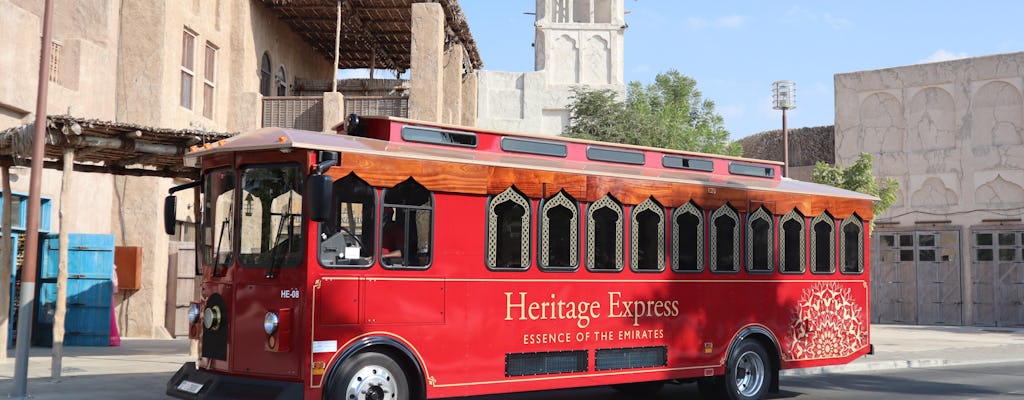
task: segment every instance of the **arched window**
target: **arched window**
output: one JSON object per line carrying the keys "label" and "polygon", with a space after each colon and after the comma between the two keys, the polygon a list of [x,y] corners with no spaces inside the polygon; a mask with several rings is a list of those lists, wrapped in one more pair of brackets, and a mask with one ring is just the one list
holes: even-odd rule
{"label": "arched window", "polygon": [[725,204],[713,212],[711,216],[711,239],[710,256],[712,271],[719,272],[738,272],[740,263],[739,256],[739,215],[729,204]]}
{"label": "arched window", "polygon": [[806,247],[805,232],[805,220],[804,216],[794,209],[781,218],[780,223],[779,248],[779,258],[781,266],[781,272],[786,273],[803,273],[805,269],[805,251]]}
{"label": "arched window", "polygon": [[352,266],[367,267],[372,264],[375,245],[375,233],[376,191],[366,182],[353,173],[334,181],[332,192],[332,198],[327,220],[319,224],[320,228],[319,259],[323,266]]}
{"label": "arched window", "polygon": [[774,269],[773,246],[774,248],[773,231],[773,216],[763,207],[749,215],[747,221],[746,251],[747,270],[751,272],[770,272]]}
{"label": "arched window", "polygon": [[703,211],[691,201],[674,210],[672,228],[673,269],[677,271],[696,272],[702,271],[704,267],[704,239],[705,235]]}
{"label": "arched window", "polygon": [[430,191],[410,177],[392,188],[384,190],[381,217],[381,240],[380,247],[382,264],[387,268],[425,269],[430,265],[432,258],[432,236],[433,196]]}
{"label": "arched window", "polygon": [[579,264],[579,207],[576,201],[567,193],[563,190],[543,202],[539,218],[539,264],[541,268],[554,269],[576,269]]}
{"label": "arched window", "polygon": [[631,268],[636,271],[663,271],[665,264],[665,213],[662,205],[651,197],[633,208],[631,228]]}
{"label": "arched window", "polygon": [[264,96],[270,96],[272,93],[272,80],[271,63],[269,53],[265,52],[262,56],[260,66],[260,93]]}
{"label": "arched window", "polygon": [[841,223],[841,227],[840,258],[843,263],[843,273],[854,274],[859,274],[863,272],[864,268],[863,256],[864,252],[864,246],[863,223],[857,214],[853,214]]}
{"label": "arched window", "polygon": [[623,267],[623,210],[621,205],[612,195],[607,195],[592,204],[588,209],[587,232],[587,261],[588,269],[604,271],[620,271]]}
{"label": "arched window", "polygon": [[813,261],[814,273],[833,273],[835,269],[835,223],[833,218],[827,211],[814,218],[811,224],[812,229],[811,234],[811,260]]}
{"label": "arched window", "polygon": [[488,208],[487,237],[487,267],[494,269],[513,269],[520,270],[527,269],[530,264],[530,237],[531,205],[527,197],[513,186],[507,189],[490,200]]}
{"label": "arched window", "polygon": [[287,88],[287,78],[284,66],[280,65],[277,74],[275,78],[276,82],[276,96],[286,96]]}

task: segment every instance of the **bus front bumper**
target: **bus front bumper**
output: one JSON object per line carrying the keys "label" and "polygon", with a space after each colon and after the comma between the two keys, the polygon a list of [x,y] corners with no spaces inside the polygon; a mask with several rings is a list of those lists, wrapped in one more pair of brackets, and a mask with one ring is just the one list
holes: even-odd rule
{"label": "bus front bumper", "polygon": [[216,374],[205,371],[198,370],[194,362],[188,362],[183,365],[167,383],[166,388],[166,394],[180,399],[192,400],[249,399],[264,399],[273,400],[296,399],[303,397],[303,385],[298,382],[286,382],[248,378]]}

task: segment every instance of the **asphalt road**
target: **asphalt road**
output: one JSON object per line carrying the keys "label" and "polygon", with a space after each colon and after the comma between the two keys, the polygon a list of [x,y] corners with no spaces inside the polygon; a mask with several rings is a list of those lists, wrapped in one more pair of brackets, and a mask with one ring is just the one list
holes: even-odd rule
{"label": "asphalt road", "polygon": [[[1015,399],[1024,400],[1024,363],[1004,363],[1000,364],[983,364],[947,367],[899,369],[895,370],[782,377],[781,393],[769,395],[770,399],[855,400],[880,399],[917,399],[940,400],[989,399]],[[549,391],[520,394],[468,397],[461,400],[638,400],[642,398],[622,395],[609,388],[599,387],[582,389]],[[695,384],[668,385],[654,397],[643,397],[642,400],[701,400]]]}

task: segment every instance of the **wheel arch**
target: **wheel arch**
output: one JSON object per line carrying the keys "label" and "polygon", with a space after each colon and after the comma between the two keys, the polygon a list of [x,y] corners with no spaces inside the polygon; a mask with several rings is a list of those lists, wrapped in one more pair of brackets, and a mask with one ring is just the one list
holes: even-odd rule
{"label": "wheel arch", "polygon": [[780,391],[779,379],[781,368],[781,349],[778,341],[775,335],[768,329],[762,326],[756,325],[752,325],[743,328],[736,334],[729,346],[727,353],[727,358],[742,341],[749,338],[758,341],[768,354],[772,369],[772,380],[769,388],[769,392],[776,393]]}
{"label": "wheel arch", "polygon": [[[366,352],[376,352],[387,355],[400,365],[410,382],[410,386],[415,392],[411,394],[410,399],[421,399],[426,397],[426,382],[424,370],[422,364],[414,351],[404,343],[394,338],[385,336],[372,336],[362,338],[344,349],[334,361],[325,379],[326,384],[325,389],[334,382],[334,376],[343,364],[354,356]],[[329,392],[325,390],[325,394]]]}

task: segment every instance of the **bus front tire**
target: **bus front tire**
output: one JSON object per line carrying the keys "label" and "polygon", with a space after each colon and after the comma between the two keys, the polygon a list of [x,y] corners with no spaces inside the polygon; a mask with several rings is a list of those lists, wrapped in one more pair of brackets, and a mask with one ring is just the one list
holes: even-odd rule
{"label": "bus front tire", "polygon": [[764,348],[757,340],[748,338],[740,342],[730,353],[727,361],[725,375],[707,378],[698,382],[699,390],[703,397],[710,399],[745,400],[758,400],[763,399],[772,383],[773,376],[772,365]]}
{"label": "bus front tire", "polygon": [[410,389],[407,377],[398,363],[387,355],[375,352],[364,352],[356,355],[345,361],[341,368],[332,376],[329,388],[328,399],[335,400],[410,400]]}

